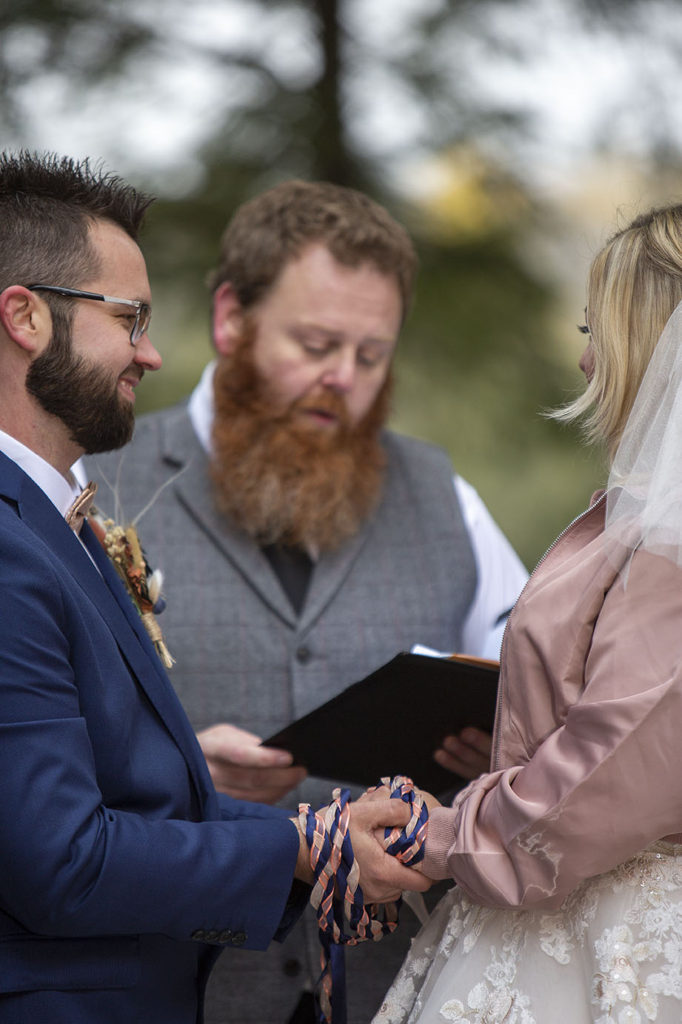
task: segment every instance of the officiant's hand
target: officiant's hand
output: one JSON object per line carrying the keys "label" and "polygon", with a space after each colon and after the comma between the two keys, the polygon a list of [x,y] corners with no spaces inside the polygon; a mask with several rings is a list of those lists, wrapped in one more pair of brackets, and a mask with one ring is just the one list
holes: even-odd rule
{"label": "officiant's hand", "polygon": [[262,740],[255,734],[226,723],[220,723],[197,734],[198,738],[216,789],[236,799],[272,804],[277,802],[306,777],[305,768],[292,766],[292,757],[288,752],[260,745]]}
{"label": "officiant's hand", "polygon": [[484,731],[471,727],[467,727],[459,734],[446,737],[442,743],[442,747],[434,753],[434,758],[442,767],[467,779],[474,779],[483,773],[490,772],[490,760],[492,748],[492,736]]}

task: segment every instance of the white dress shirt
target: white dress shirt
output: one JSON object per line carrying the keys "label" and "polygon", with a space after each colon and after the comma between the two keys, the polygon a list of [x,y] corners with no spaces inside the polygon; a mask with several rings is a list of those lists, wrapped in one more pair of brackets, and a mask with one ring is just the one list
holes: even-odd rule
{"label": "white dress shirt", "polygon": [[80,493],[81,489],[75,474],[71,473],[72,479],[68,480],[57,470],[43,458],[10,435],[0,429],[0,451],[13,461],[39,486],[63,517]]}

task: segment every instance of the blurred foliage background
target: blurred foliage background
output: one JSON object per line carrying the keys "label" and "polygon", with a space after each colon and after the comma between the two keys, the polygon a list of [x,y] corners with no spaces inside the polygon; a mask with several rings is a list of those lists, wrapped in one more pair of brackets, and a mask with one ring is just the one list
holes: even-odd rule
{"label": "blurred foliage background", "polygon": [[616,225],[652,203],[680,198],[680,59],[682,8],[678,0],[197,0],[191,5],[177,0],[5,0],[0,6],[0,127],[4,148],[48,149],[97,159],[157,195],[143,241],[154,289],[153,339],[165,356],[165,369],[138,392],[139,412],[171,403],[190,391],[211,353],[205,277],[215,258],[222,228],[237,204],[279,180],[297,176],[361,187],[384,203],[413,233],[422,262],[416,297],[399,350],[394,426],[446,446],[457,468],[475,485],[529,568],[604,478],[603,457],[581,446],[577,431],[558,426],[542,414],[579,390],[583,285],[590,258]]}

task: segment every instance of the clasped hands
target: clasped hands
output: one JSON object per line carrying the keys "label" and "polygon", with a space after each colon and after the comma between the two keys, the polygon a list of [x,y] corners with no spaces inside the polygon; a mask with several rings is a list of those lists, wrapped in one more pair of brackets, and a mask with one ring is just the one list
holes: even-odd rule
{"label": "clasped hands", "polygon": [[[199,733],[198,737],[216,789],[238,799],[272,804],[282,799],[307,776],[305,768],[293,765],[289,752],[261,745],[261,737],[224,722]],[[384,828],[405,827],[410,819],[410,808],[402,800],[390,799],[388,788],[380,786],[369,791],[351,805],[350,834],[354,852],[360,868],[364,898],[368,902],[392,902],[405,890],[425,892],[432,882],[418,869],[406,867],[384,851]],[[434,758],[442,766],[466,778],[473,778],[489,769],[491,737],[479,730],[468,728],[457,736],[447,737],[439,750],[434,752]],[[312,882],[309,851],[296,819],[291,819],[299,829],[300,846],[296,874],[303,881]],[[436,798],[424,792],[427,807],[439,806]]]}
{"label": "clasped hands", "polygon": [[[403,829],[409,824],[412,814],[409,804],[397,798],[391,798],[389,786],[379,785],[368,790],[346,808],[349,813],[348,831],[356,864],[359,870],[359,879],[365,904],[395,902],[403,891],[426,892],[433,882],[419,868],[419,864],[407,868],[395,857],[386,852],[386,829]],[[314,882],[309,846],[298,818],[291,818],[299,833],[299,850],[295,873],[297,878],[309,884]],[[418,790],[429,809],[440,805],[437,799],[425,791]]]}

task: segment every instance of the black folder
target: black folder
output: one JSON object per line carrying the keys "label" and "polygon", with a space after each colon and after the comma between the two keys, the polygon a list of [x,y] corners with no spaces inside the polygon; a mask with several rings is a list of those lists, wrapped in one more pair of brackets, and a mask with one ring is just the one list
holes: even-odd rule
{"label": "black folder", "polygon": [[492,733],[495,712],[499,666],[497,662],[457,655],[445,658],[402,652],[367,677],[264,741],[265,745],[285,749],[314,776],[367,786],[376,785],[383,776],[408,775],[418,786],[436,794],[460,788],[467,781],[437,765],[432,756],[444,737],[470,725]]}

